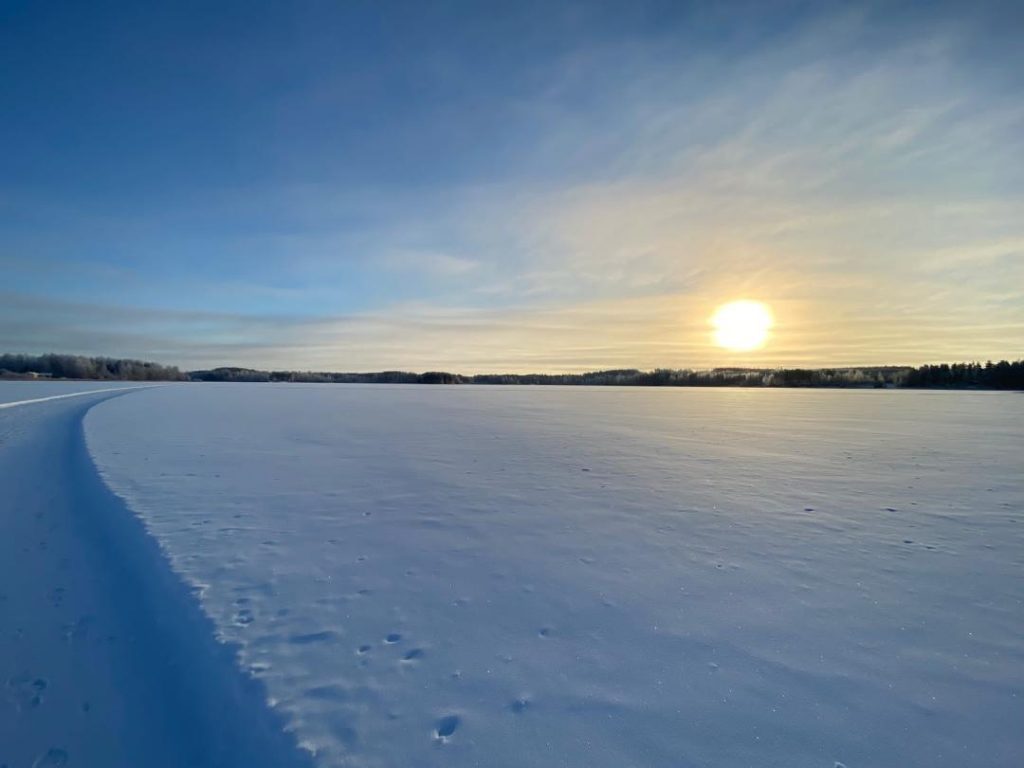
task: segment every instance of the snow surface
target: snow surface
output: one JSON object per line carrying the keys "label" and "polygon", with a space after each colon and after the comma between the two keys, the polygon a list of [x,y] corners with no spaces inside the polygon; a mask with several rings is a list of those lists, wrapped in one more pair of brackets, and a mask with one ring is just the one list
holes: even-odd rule
{"label": "snow surface", "polygon": [[179,574],[195,586],[222,639],[239,645],[240,663],[265,684],[269,700],[321,766],[569,766],[990,767],[1024,765],[1024,459],[1024,395],[967,392],[736,390],[209,384],[147,390],[97,405],[85,418],[88,446],[105,479],[141,517]]}
{"label": "snow surface", "polygon": [[233,648],[215,641],[214,627],[136,518],[103,484],[86,450],[81,417],[96,402],[137,393],[92,391],[87,394],[0,410],[0,766],[10,768],[56,768],[64,765],[103,768],[284,768],[309,764],[283,730],[284,722],[265,706],[262,684],[239,671]]}
{"label": "snow surface", "polygon": [[7,380],[0,382],[0,406],[20,401],[32,401],[60,396],[67,396],[78,395],[90,392],[105,391],[122,388],[140,387],[140,382],[94,381]]}

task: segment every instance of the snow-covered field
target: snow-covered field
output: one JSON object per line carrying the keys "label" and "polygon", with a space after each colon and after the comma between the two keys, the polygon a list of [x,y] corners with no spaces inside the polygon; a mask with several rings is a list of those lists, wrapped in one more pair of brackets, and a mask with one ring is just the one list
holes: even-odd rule
{"label": "snow-covered field", "polygon": [[1024,763],[1024,395],[1010,393],[177,384],[120,393],[117,383],[0,382],[0,405],[0,422],[0,765],[177,768],[184,766],[307,766],[306,748],[318,766],[778,766],[784,768],[856,766],[1018,766]]}
{"label": "snow-covered field", "polygon": [[1024,763],[1024,394],[926,392],[267,385],[190,385],[132,392],[95,405],[84,418],[88,447],[103,476],[155,536],[178,574],[201,589],[201,602],[221,639],[238,645],[241,664],[264,684],[267,697],[320,766],[525,766],[862,768],[884,766],[1016,768]]}

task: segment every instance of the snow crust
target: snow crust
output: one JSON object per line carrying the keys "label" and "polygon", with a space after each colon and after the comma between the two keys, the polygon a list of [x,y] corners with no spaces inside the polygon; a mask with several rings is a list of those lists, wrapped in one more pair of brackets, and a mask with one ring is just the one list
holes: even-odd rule
{"label": "snow crust", "polygon": [[88,447],[108,484],[138,513],[179,574],[195,586],[222,639],[239,644],[242,666],[264,682],[270,699],[320,766],[804,766],[1021,766],[1024,716],[1024,395],[962,392],[738,390],[208,384],[148,390],[98,405],[85,418]]}

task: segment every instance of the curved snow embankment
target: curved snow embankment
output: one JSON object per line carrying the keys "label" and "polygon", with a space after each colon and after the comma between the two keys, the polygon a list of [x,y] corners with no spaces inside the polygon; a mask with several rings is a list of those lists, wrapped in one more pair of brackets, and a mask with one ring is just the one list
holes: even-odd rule
{"label": "curved snow embankment", "polygon": [[103,482],[86,445],[83,418],[92,406],[118,396],[108,391],[88,402],[81,396],[102,394],[96,390],[35,400],[46,407],[16,408],[10,403],[2,417],[9,427],[0,446],[0,480],[16,513],[0,521],[0,582],[17,588],[0,597],[16,631],[0,639],[0,667],[15,714],[0,718],[0,764],[131,766],[270,766],[310,765],[277,715],[266,706],[262,685],[237,669],[234,648],[216,641],[212,624],[135,514]]}
{"label": "curved snow embankment", "polygon": [[68,393],[21,400],[9,402],[0,402],[0,409],[8,409],[33,404],[56,400],[113,392],[121,392],[142,389],[150,389],[154,386],[122,386],[97,389],[89,389]]}

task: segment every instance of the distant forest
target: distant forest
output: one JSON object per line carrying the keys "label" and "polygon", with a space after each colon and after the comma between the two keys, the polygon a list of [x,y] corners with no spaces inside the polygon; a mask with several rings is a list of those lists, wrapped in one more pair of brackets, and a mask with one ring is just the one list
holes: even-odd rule
{"label": "distant forest", "polygon": [[1024,390],[1024,361],[926,365],[918,367],[900,366],[807,369],[795,368],[764,369],[720,368],[707,370],[667,369],[644,371],[633,369],[609,370],[575,374],[490,374],[464,375],[445,372],[416,373],[396,371],[357,373],[266,371],[235,367],[225,367],[183,373],[176,367],[141,361],[53,354],[40,355],[0,354],[0,378],[33,378],[164,381],[440,384],[485,384],[694,387],[701,386],[858,388],[938,388]]}
{"label": "distant forest", "polygon": [[39,378],[107,380],[170,381],[184,381],[190,378],[176,367],[135,360],[55,354],[46,354],[38,356],[19,354],[2,354],[0,358],[0,378]]}

